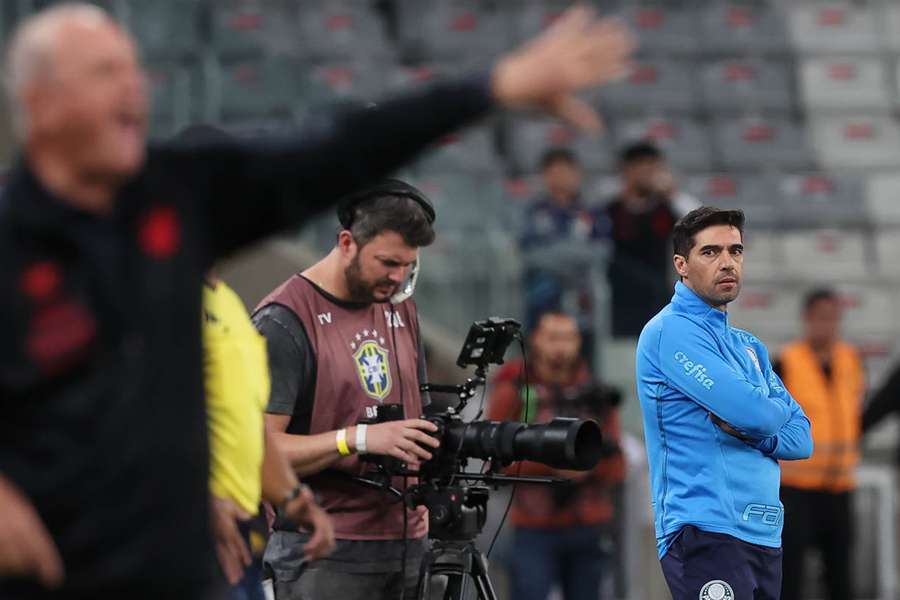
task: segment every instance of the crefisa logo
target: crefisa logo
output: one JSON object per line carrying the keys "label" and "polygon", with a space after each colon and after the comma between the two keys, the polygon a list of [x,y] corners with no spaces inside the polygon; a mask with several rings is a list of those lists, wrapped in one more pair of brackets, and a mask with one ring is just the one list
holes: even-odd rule
{"label": "crefisa logo", "polygon": [[674,356],[676,360],[684,369],[687,374],[697,380],[704,388],[709,389],[715,384],[714,380],[707,376],[705,366],[699,363],[695,363],[689,359],[685,353],[677,351]]}

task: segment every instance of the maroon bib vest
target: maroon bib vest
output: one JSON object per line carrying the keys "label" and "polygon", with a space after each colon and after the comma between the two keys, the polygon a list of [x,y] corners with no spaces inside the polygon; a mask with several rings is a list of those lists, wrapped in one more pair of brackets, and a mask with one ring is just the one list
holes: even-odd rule
{"label": "maroon bib vest", "polygon": [[[316,386],[309,434],[318,434],[354,425],[367,416],[367,407],[403,402],[406,418],[420,417],[423,413],[418,378],[418,334],[415,304],[410,299],[399,304],[375,303],[358,307],[348,307],[332,302],[303,277],[295,274],[262,300],[257,310],[269,304],[280,304],[292,310],[302,322],[316,358]],[[369,540],[401,539],[403,528],[402,505],[397,498],[352,482],[337,474],[325,472],[303,479],[310,485],[333,520],[336,537],[340,539]],[[423,506],[408,512],[407,538],[420,538],[427,534],[427,513]],[[357,474],[371,467],[359,462],[357,455],[342,459],[330,468]],[[398,490],[404,487],[403,478],[395,478],[393,484]]]}

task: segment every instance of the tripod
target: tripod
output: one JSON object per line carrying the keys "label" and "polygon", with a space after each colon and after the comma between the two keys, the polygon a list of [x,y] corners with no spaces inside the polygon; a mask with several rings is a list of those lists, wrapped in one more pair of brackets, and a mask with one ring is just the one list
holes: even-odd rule
{"label": "tripod", "polygon": [[465,600],[465,593],[469,577],[473,580],[478,600],[496,600],[496,595],[488,575],[485,556],[475,547],[474,541],[451,541],[435,540],[431,548],[424,557],[421,565],[417,596],[421,600],[431,600],[431,581],[433,576],[446,576],[446,587],[443,594],[443,600]]}

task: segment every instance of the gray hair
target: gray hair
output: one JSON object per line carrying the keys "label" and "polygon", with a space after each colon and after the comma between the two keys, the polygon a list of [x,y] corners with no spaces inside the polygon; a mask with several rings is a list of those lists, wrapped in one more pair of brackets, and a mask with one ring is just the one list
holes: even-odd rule
{"label": "gray hair", "polygon": [[14,31],[7,49],[5,64],[5,86],[15,135],[20,142],[25,139],[28,127],[27,117],[22,101],[22,93],[28,85],[38,79],[48,77],[53,67],[51,58],[52,48],[58,33],[63,26],[75,22],[91,25],[107,22],[112,22],[112,18],[101,8],[95,5],[78,2],[72,2],[53,6],[37,13],[23,21]]}

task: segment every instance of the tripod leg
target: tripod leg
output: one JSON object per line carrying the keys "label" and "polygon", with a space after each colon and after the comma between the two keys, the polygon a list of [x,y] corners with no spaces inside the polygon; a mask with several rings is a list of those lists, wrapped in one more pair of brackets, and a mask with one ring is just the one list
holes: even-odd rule
{"label": "tripod leg", "polygon": [[498,600],[489,577],[485,557],[478,551],[474,549],[471,552],[471,572],[478,594],[479,600]]}
{"label": "tripod leg", "polygon": [[431,570],[434,563],[434,554],[429,550],[424,556],[420,566],[419,580],[417,586],[418,591],[417,596],[419,600],[430,600],[431,586]]}

